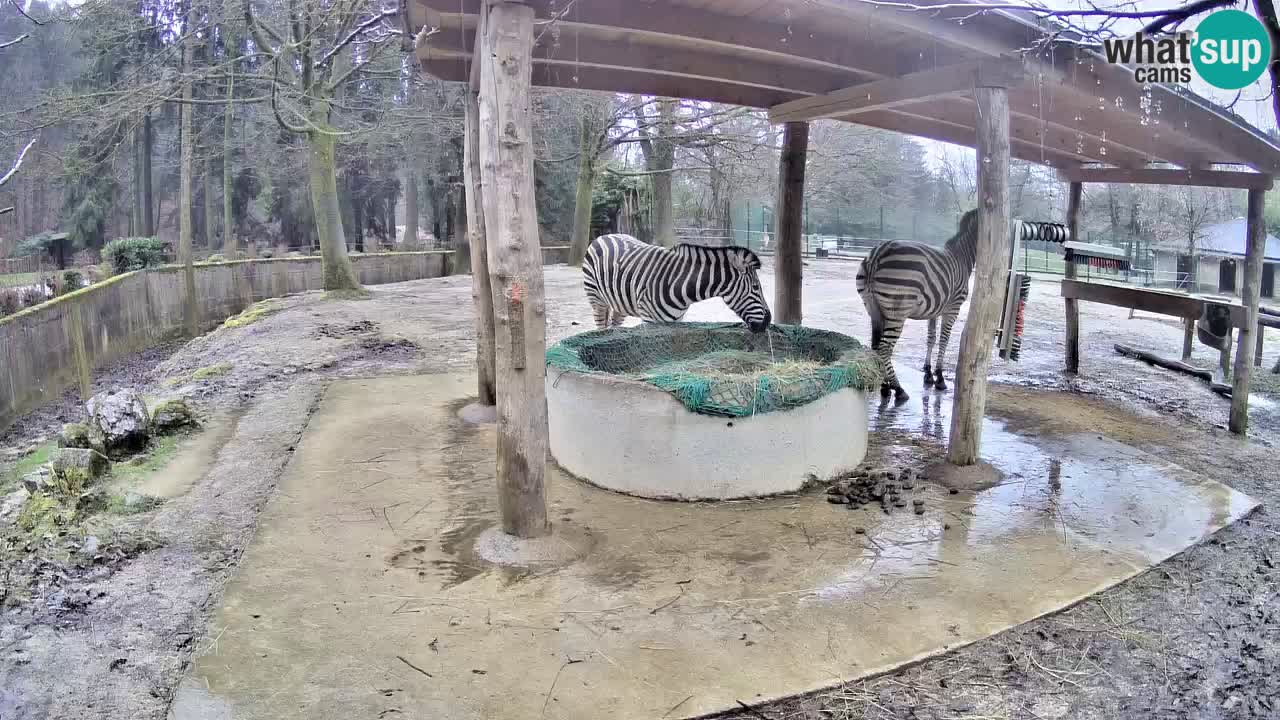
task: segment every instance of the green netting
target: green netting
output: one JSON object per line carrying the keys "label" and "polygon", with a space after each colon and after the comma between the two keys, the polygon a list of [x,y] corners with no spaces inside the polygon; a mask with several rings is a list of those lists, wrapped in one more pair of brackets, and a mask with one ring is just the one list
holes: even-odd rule
{"label": "green netting", "polygon": [[615,375],[646,382],[673,394],[689,411],[714,416],[739,417],[799,407],[843,388],[872,389],[881,383],[881,368],[875,355],[856,340],[842,334],[793,325],[772,325],[767,333],[751,334],[740,323],[726,324],[682,322],[669,324],[647,323],[634,327],[591,331],[575,335],[547,349],[547,364],[566,371]]}

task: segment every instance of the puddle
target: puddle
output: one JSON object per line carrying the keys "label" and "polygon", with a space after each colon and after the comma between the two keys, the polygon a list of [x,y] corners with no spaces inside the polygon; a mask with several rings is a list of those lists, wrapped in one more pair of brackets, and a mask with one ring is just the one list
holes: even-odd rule
{"label": "puddle", "polygon": [[[1069,394],[993,387],[983,454],[1007,476],[998,487],[953,495],[929,482],[916,486],[925,514],[828,505],[822,491],[761,501],[674,504],[619,495],[577,482],[549,464],[546,479],[550,518],[596,540],[585,556],[570,565],[516,575],[475,560],[473,535],[497,523],[494,428],[469,429],[455,414],[475,381],[459,375],[349,381],[331,386],[302,440],[214,621],[221,640],[195,663],[193,680],[245,718],[376,717],[390,707],[376,688],[401,688],[396,716],[499,720],[539,717],[608,717],[618,720],[707,714],[733,708],[738,697],[764,701],[887,670],[1060,609],[1156,564],[1252,509],[1251,499],[1121,443],[1082,430],[1114,425],[1137,434],[1132,416],[1100,417],[1093,400]],[[951,394],[921,394],[905,405],[873,412],[873,441],[916,454],[940,452],[949,429]],[[372,465],[370,452],[394,447]]]}
{"label": "puddle", "polygon": [[157,498],[170,499],[183,495],[200,480],[213,465],[217,454],[233,436],[242,413],[211,417],[197,433],[180,438],[173,455],[165,465],[144,475],[122,478],[113,482],[113,489],[120,491],[130,491]]}

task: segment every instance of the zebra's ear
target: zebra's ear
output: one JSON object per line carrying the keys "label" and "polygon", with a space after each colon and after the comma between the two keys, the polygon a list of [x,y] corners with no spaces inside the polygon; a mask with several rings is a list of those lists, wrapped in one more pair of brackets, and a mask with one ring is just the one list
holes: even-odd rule
{"label": "zebra's ear", "polygon": [[755,253],[748,250],[740,249],[736,249],[728,255],[730,255],[730,262],[732,267],[739,271],[745,272],[760,269],[761,263],[758,257]]}

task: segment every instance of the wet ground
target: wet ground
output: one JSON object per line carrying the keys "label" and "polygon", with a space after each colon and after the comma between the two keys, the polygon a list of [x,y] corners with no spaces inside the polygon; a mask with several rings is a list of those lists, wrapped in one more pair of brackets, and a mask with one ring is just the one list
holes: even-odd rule
{"label": "wet ground", "polygon": [[[499,522],[492,486],[493,427],[468,426],[455,416],[475,381],[467,374],[339,382],[329,387],[210,627],[218,642],[200,657],[173,704],[174,720],[311,718],[323,716],[481,719],[689,717],[809,691],[939,653],[1068,605],[1158,563],[1253,509],[1247,497],[1096,433],[1019,435],[994,421],[986,435],[1005,482],[985,491],[957,493],[923,482],[909,492],[926,505],[922,514],[830,505],[821,490],[773,500],[690,504],[644,500],[599,490],[549,469],[548,488],[556,534],[549,542],[573,547],[574,562],[511,572],[477,558],[470,540]],[[1044,392],[1012,390],[1019,404],[1035,403]]]}
{"label": "wet ground", "polygon": [[[152,397],[187,396],[209,412],[231,410],[246,413],[206,473],[185,493],[129,522],[157,539],[159,549],[133,557],[124,568],[67,574],[0,618],[0,715],[24,718],[162,718],[188,659],[218,644],[207,620],[250,537],[261,505],[273,493],[320,386],[336,378],[470,370],[473,360],[469,277],[455,277],[374,288],[372,300],[328,302],[313,294],[281,300],[274,313],[246,327],[218,331],[183,346],[140,355],[95,376],[95,388],[129,385]],[[1280,525],[1260,511],[1151,571],[1083,603],[934,660],[879,678],[740,714],[744,718],[1112,718],[1270,718],[1280,713],[1280,618],[1273,611],[1280,593],[1273,549]],[[1118,341],[1176,358],[1183,334],[1177,320],[1142,314],[1131,320],[1124,309],[1082,303],[1082,376],[1068,381],[1061,376],[1063,312],[1055,283],[1036,282],[1028,308],[1022,363],[993,362],[988,427],[1002,425],[1011,433],[1097,434],[1183,467],[1199,478],[1221,480],[1268,505],[1279,500],[1274,442],[1280,435],[1274,395],[1254,398],[1248,444],[1224,431],[1229,404],[1198,382],[1119,357],[1111,347]],[[898,370],[915,397],[905,406],[873,411],[873,452],[890,460],[942,455],[951,395],[925,392],[918,379],[926,326],[913,322],[899,347]],[[854,263],[810,261],[806,267],[805,309],[807,324],[868,337],[867,320],[853,289]],[[589,327],[590,316],[576,270],[547,268],[548,332],[552,341]],[[66,403],[35,413],[0,438],[0,451],[22,447],[78,415],[70,395]],[[468,547],[481,529],[468,526],[445,532],[446,553]],[[1042,460],[1029,469],[1069,485],[1069,464]],[[690,319],[724,318],[722,304],[695,307]],[[459,583],[477,566],[466,557],[451,561]],[[1269,333],[1265,368],[1280,354],[1280,334]],[[1217,354],[1197,346],[1196,360],[1213,366]],[[225,364],[227,372],[196,379],[196,371]],[[1027,402],[1026,389],[1066,389],[1070,394],[1046,392]],[[62,602],[68,589],[83,593],[84,603]],[[946,364],[953,366],[964,314]],[[451,476],[465,477],[459,464],[444,467]]]}

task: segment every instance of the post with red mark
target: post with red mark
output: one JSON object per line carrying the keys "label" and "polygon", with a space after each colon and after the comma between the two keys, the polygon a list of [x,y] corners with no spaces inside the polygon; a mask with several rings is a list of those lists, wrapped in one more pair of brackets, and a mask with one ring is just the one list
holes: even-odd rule
{"label": "post with red mark", "polygon": [[523,370],[526,366],[524,311],[525,289],[520,279],[512,280],[507,292],[512,369]]}

